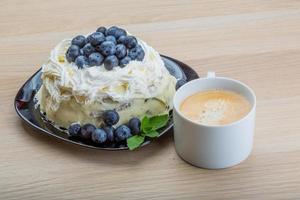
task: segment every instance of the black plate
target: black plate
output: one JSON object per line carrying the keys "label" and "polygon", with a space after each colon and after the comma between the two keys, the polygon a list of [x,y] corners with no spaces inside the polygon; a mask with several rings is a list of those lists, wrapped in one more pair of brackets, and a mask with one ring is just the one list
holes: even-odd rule
{"label": "black plate", "polygon": [[[64,130],[54,127],[51,123],[47,122],[43,116],[38,109],[35,109],[33,99],[36,92],[40,87],[42,82],[41,79],[41,69],[39,69],[33,76],[28,79],[25,83],[19,90],[15,98],[14,106],[18,115],[30,126],[38,130],[42,133],[53,136],[64,141],[68,142],[82,146],[96,149],[109,150],[128,150],[128,147],[121,145],[117,147],[110,147],[96,146],[91,143],[87,143],[70,138]],[[166,67],[172,75],[176,77],[177,81],[182,79],[188,81],[198,78],[197,73],[191,68],[187,65],[175,59],[166,56],[162,56],[164,62]],[[173,127],[173,120],[171,115],[170,119],[167,125],[159,131],[159,137],[163,135]],[[142,146],[149,144],[152,140],[145,140]]]}

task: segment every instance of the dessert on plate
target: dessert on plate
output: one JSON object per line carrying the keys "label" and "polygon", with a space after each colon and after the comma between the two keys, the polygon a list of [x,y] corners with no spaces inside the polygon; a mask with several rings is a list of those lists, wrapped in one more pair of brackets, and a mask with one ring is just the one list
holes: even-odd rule
{"label": "dessert on plate", "polygon": [[[140,127],[140,121],[144,116],[151,117],[166,114],[173,108],[172,99],[175,92],[176,78],[172,76],[166,68],[158,52],[143,41],[130,34],[123,29],[115,26],[113,26],[107,29],[103,27],[98,28],[96,32],[86,36],[80,35],[70,39],[66,39],[60,42],[51,52],[50,58],[42,65],[42,84],[35,97],[38,106],[41,112],[45,114],[46,118],[56,126],[66,128],[74,127],[71,131],[84,131],[91,127],[92,129],[108,127],[114,128],[126,126],[128,129],[128,124],[131,119],[140,120],[136,122]],[[77,123],[77,128],[73,126]]]}

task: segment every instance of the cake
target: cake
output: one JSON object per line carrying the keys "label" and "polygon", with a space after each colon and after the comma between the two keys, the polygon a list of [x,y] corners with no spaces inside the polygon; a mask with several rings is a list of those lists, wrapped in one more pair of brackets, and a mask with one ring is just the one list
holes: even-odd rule
{"label": "cake", "polygon": [[145,116],[155,116],[168,113],[173,108],[172,101],[175,91],[176,80],[167,70],[162,59],[157,51],[140,39],[136,38],[123,29],[114,26],[107,29],[103,27],[98,28],[97,31],[87,36],[80,35],[70,39],[66,39],[60,42],[51,52],[50,58],[42,65],[42,84],[35,97],[37,106],[46,117],[50,121],[56,126],[66,128],[75,123],[82,125],[87,124],[91,124],[97,127],[104,127],[103,113],[108,110],[113,110],[117,112],[119,116],[119,120],[114,126],[116,127],[127,123],[132,118],[136,118],[140,119]]}

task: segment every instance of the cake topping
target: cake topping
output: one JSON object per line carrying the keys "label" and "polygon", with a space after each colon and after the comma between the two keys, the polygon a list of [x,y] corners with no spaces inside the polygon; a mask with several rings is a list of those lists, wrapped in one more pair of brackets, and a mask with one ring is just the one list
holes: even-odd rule
{"label": "cake topping", "polygon": [[99,27],[96,31],[96,32],[100,32],[104,34],[105,34],[106,30],[106,28],[104,27]]}
{"label": "cake topping", "polygon": [[104,27],[99,27],[95,32],[91,34],[86,37],[82,35],[78,35],[71,40],[71,45],[66,52],[66,60],[70,63],[75,63],[79,69],[86,67],[100,66],[104,63],[105,70],[111,70],[115,67],[119,66],[124,68],[131,60],[143,61],[145,54],[144,50],[135,37],[131,35],[127,35],[127,33],[124,29],[114,26],[107,29]]}
{"label": "cake topping", "polygon": [[117,124],[119,120],[119,114],[114,110],[108,110],[104,112],[102,118],[103,116],[103,119],[106,125],[110,125],[109,126]]}
{"label": "cake topping", "polygon": [[119,63],[120,67],[123,67],[127,65],[131,60],[132,59],[128,56],[124,57],[123,59],[121,59]]}
{"label": "cake topping", "polygon": [[83,68],[83,66],[88,64],[88,60],[86,56],[81,55],[79,56],[75,59],[75,63],[78,67],[79,68]]}
{"label": "cake topping", "polygon": [[93,33],[87,37],[87,42],[93,44],[91,45],[96,46],[100,44],[106,40],[105,35],[103,33],[99,32],[95,32]]}
{"label": "cake topping", "polygon": [[84,36],[83,35],[80,35],[76,36],[76,37],[72,39],[71,43],[72,45],[76,45],[81,48],[86,44],[86,40]]}
{"label": "cake topping", "polygon": [[119,65],[119,63],[118,58],[114,55],[109,55],[111,56],[107,56],[104,61],[104,65],[105,69],[110,70],[112,70],[114,66],[115,67]]}
{"label": "cake topping", "polygon": [[100,46],[100,53],[105,56],[114,55],[116,52],[116,47],[114,43],[110,41],[107,41],[103,42]]}
{"label": "cake topping", "polygon": [[107,41],[111,41],[112,42],[116,45],[117,43],[116,38],[114,36],[108,35],[110,36],[106,36],[105,40]]}
{"label": "cake topping", "polygon": [[102,55],[100,53],[96,52],[95,52],[91,54],[90,54],[88,58],[88,61],[89,65],[94,66],[98,66],[102,64],[104,59]]}

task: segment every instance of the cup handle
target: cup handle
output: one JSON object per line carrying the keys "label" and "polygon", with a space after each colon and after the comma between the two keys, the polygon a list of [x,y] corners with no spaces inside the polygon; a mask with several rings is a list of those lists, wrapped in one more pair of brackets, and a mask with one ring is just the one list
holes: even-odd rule
{"label": "cup handle", "polygon": [[207,78],[215,78],[216,77],[215,72],[211,71],[208,71],[207,74]]}

